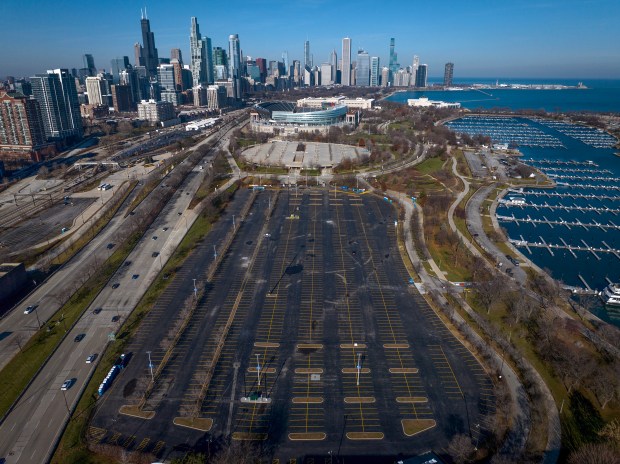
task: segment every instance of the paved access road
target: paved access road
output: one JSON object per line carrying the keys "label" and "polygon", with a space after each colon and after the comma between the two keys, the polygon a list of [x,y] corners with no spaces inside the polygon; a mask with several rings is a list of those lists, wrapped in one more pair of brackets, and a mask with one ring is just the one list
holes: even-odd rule
{"label": "paved access road", "polygon": [[[130,313],[183,237],[195,218],[197,213],[186,209],[207,171],[195,168],[188,176],[154,222],[151,227],[91,306],[81,318],[24,393],[15,407],[0,425],[0,458],[5,458],[7,463],[38,463],[48,461],[56,441],[64,429],[69,410],[74,407],[96,364],[86,364],[85,359],[90,354],[103,352],[109,335],[117,331],[126,316]],[[126,227],[132,216],[125,216],[126,208],[122,208],[106,228],[86,248],[30,296],[28,301],[42,302],[54,288],[61,288],[82,272],[96,253],[106,256],[114,250],[106,246],[114,242],[113,237],[119,227]],[[18,308],[1,322],[15,325],[20,331],[25,319],[32,325],[31,319]],[[63,395],[58,394],[61,384],[68,378],[77,379],[72,387]],[[41,320],[54,314],[51,307],[41,303]],[[84,332],[85,336],[81,342],[74,342],[74,337]],[[98,314],[92,314],[95,308],[103,308]],[[113,316],[120,316],[119,322],[112,322]],[[157,257],[152,256],[154,252],[160,253]]]}
{"label": "paved access road", "polygon": [[[132,361],[102,398],[88,434],[93,442],[119,444],[130,450],[148,451],[164,458],[191,448],[209,453],[222,439],[256,440],[271,450],[269,456],[284,461],[310,456],[309,449],[318,456],[376,456],[375,462],[392,462],[398,452],[408,455],[445,446],[455,433],[472,433],[476,439],[484,440],[488,416],[494,412],[494,399],[491,381],[472,355],[455,339],[415,289],[410,285],[396,242],[395,210],[387,201],[372,195],[351,195],[319,188],[279,193],[264,191],[256,197],[247,219],[241,223],[225,257],[210,283],[203,277],[212,259],[212,247],[219,235],[207,238],[171,283],[131,345]],[[164,357],[167,347],[162,342],[179,316],[183,303],[192,293],[194,276],[205,291],[188,325],[168,358]],[[143,409],[156,413],[150,421],[118,413],[121,406],[138,403],[150,378],[147,358],[150,350],[154,370],[162,370]],[[207,433],[172,424],[174,419],[195,414],[213,424]],[[232,217],[248,200],[240,191],[219,229],[230,230]],[[198,396],[211,366],[216,366],[204,397]],[[232,321],[218,355],[218,343],[232,315]],[[244,402],[242,398],[270,398],[267,402]],[[270,206],[276,205],[272,215],[265,221]]]}

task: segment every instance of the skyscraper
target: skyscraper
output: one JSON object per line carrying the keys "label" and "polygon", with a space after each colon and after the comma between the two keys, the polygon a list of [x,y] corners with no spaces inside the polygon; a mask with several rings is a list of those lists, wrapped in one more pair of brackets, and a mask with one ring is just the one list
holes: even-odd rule
{"label": "skyscraper", "polygon": [[443,83],[444,87],[448,87],[452,86],[453,76],[453,72],[454,64],[450,62],[449,62],[445,64],[444,79]]}
{"label": "skyscraper", "polygon": [[304,66],[308,67],[312,67],[311,59],[310,54],[310,43],[307,39],[304,43]]}
{"label": "skyscraper", "polygon": [[379,86],[380,82],[381,70],[380,65],[380,61],[379,57],[373,56],[370,61],[370,86],[375,86],[373,87]]}
{"label": "skyscraper", "polygon": [[419,87],[422,88],[427,86],[427,66],[426,64],[422,64],[418,66],[417,72],[415,78],[415,87]]}
{"label": "skyscraper", "polygon": [[233,34],[229,36],[229,75],[233,82],[233,93],[235,99],[241,99],[241,55],[240,44],[238,34]]}
{"label": "skyscraper", "polygon": [[286,74],[288,74],[289,70],[289,65],[288,52],[286,51],[285,50],[282,54],[282,60]]}
{"label": "skyscraper", "polygon": [[341,81],[342,85],[351,86],[351,48],[352,42],[350,38],[344,38],[342,42],[342,58]]}
{"label": "skyscraper", "polygon": [[331,52],[329,62],[331,66],[331,71],[332,73],[331,80],[334,84],[338,83],[336,78],[337,74],[337,68],[338,64],[337,53],[335,49]]}
{"label": "skyscraper", "polygon": [[88,75],[91,76],[95,76],[97,72],[94,61],[94,58],[92,54],[84,54],[83,57],[84,68],[89,70],[88,71]]}
{"label": "skyscraper", "polygon": [[121,71],[126,70],[131,68],[128,57],[126,56],[120,58],[116,58],[111,60],[111,67],[113,78],[113,83],[117,85],[120,81],[120,75]]}
{"label": "skyscraper", "polygon": [[38,74],[30,78],[33,90],[33,95],[38,102],[41,110],[45,133],[48,138],[61,139],[72,137],[81,137],[83,131],[75,81],[67,69],[48,70],[46,74]]}
{"label": "skyscraper", "polygon": [[394,75],[398,71],[400,66],[397,59],[397,54],[395,50],[395,39],[391,37],[390,42],[389,68],[390,75],[389,79],[391,84],[393,83]]}
{"label": "skyscraper", "polygon": [[357,54],[356,65],[356,86],[370,86],[370,57],[368,53],[363,49],[359,49]]}
{"label": "skyscraper", "polygon": [[142,36],[143,42],[141,52],[141,56],[143,63],[151,77],[157,76],[157,67],[159,62],[157,49],[155,45],[154,33],[150,29],[150,22],[146,16],[146,9],[142,12],[141,23]]}
{"label": "skyscraper", "polygon": [[417,73],[419,66],[419,57],[415,54],[413,58],[412,75],[411,86],[416,86]]}
{"label": "skyscraper", "polygon": [[198,22],[196,17],[191,17],[190,41],[191,67],[193,82],[193,86],[196,87],[206,82],[206,54],[204,48],[204,43],[200,34]]}
{"label": "skyscraper", "polygon": [[183,62],[181,49],[177,48],[172,48],[171,51],[170,56],[171,62],[176,59],[182,65]]}

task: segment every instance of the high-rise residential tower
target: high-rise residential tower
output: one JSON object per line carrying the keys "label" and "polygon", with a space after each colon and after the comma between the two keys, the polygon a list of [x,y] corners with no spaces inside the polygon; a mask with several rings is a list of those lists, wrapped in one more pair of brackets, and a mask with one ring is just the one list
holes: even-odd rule
{"label": "high-rise residential tower", "polygon": [[196,87],[206,82],[206,52],[204,49],[204,44],[200,32],[196,16],[191,18],[190,40],[191,68],[193,80],[193,86]]}
{"label": "high-rise residential tower", "polygon": [[242,94],[241,83],[241,52],[238,34],[233,34],[229,36],[229,75],[233,82],[233,94],[235,99],[240,99]]}
{"label": "high-rise residential tower", "polygon": [[142,38],[143,40],[141,51],[141,56],[143,63],[151,77],[155,77],[157,74],[157,67],[159,62],[157,49],[155,43],[154,35],[150,28],[150,22],[147,17],[146,9],[142,12],[141,23]]}
{"label": "high-rise residential tower", "polygon": [[46,141],[45,133],[39,105],[37,100],[31,99],[20,93],[6,93],[0,90],[0,160],[39,160],[35,155],[37,149],[45,145]]}
{"label": "high-rise residential tower", "polygon": [[454,64],[450,62],[449,62],[445,64],[444,76],[444,80],[443,83],[444,87],[448,87],[452,86],[453,78],[453,74]]}
{"label": "high-rise residential tower", "polygon": [[356,65],[356,86],[370,86],[370,57],[368,53],[363,49],[359,49],[357,54]]}
{"label": "high-rise residential tower", "polygon": [[46,74],[38,74],[30,78],[34,98],[38,101],[41,111],[45,133],[48,138],[61,139],[72,137],[81,137],[83,133],[82,123],[75,81],[67,69],[48,70]]}
{"label": "high-rise residential tower", "polygon": [[381,70],[380,65],[380,61],[379,57],[373,56],[370,60],[370,86],[376,87],[380,85]]}
{"label": "high-rise residential tower", "polygon": [[176,59],[178,62],[182,64],[183,62],[181,49],[177,48],[172,48],[171,51],[170,56],[171,62]]}
{"label": "high-rise residential tower", "polygon": [[350,38],[344,38],[342,42],[342,58],[341,81],[341,85],[351,86],[351,48],[352,42]]}
{"label": "high-rise residential tower", "polygon": [[417,72],[415,78],[415,87],[423,88],[427,86],[427,65],[425,64],[420,64],[418,67]]}

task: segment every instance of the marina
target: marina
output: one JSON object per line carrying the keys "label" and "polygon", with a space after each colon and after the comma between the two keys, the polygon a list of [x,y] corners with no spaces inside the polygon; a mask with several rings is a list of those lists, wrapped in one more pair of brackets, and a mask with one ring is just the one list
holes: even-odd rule
{"label": "marina", "polygon": [[[496,217],[512,244],[539,267],[548,271],[567,288],[577,294],[588,293],[600,295],[610,282],[620,282],[620,159],[614,155],[615,139],[603,131],[560,121],[548,121],[538,118],[468,117],[448,123],[453,130],[463,131],[473,136],[476,130],[491,137],[493,143],[508,141],[505,132],[515,129],[519,131],[518,137],[512,140],[526,139],[528,144],[512,143],[522,154],[521,161],[536,168],[555,182],[554,188],[515,188],[508,190],[497,206]],[[619,313],[607,311],[601,301],[601,306],[592,310],[600,317],[620,326]]]}

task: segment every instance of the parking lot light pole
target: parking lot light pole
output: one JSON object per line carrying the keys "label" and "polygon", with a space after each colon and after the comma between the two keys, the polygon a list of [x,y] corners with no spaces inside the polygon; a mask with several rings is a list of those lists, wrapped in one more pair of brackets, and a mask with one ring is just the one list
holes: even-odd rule
{"label": "parking lot light pole", "polygon": [[38,314],[38,309],[36,306],[34,310],[37,321],[37,327],[38,329],[41,328],[40,320]]}
{"label": "parking lot light pole", "polygon": [[235,216],[233,213],[232,218],[233,231],[235,228]]}
{"label": "parking lot light pole", "polygon": [[356,365],[357,371],[357,381],[356,383],[358,387],[359,385],[360,374],[361,368],[361,351],[358,355],[357,366]]}
{"label": "parking lot light pole", "polygon": [[149,366],[152,382],[154,382],[153,367],[151,359],[151,351],[147,351],[149,362]]}
{"label": "parking lot light pole", "polygon": [[261,368],[260,364],[259,355],[257,352],[256,356],[257,360],[257,376],[258,386],[260,386],[260,372]]}
{"label": "parking lot light pole", "polygon": [[197,298],[197,294],[196,279],[194,278],[193,280],[192,278],[194,287],[193,289],[195,298]]}

